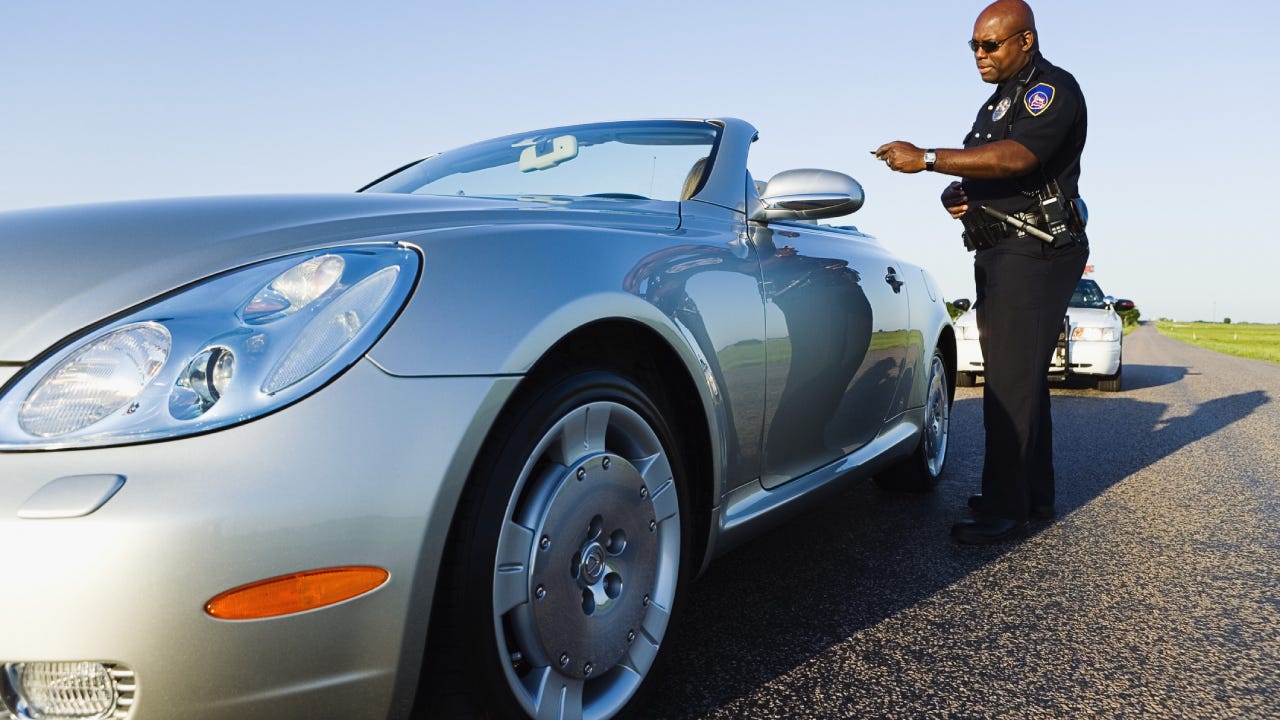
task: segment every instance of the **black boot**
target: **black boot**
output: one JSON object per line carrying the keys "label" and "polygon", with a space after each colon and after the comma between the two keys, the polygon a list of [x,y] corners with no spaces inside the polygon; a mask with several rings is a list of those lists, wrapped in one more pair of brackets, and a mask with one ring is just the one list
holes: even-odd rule
{"label": "black boot", "polygon": [[993,517],[979,517],[972,520],[961,521],[952,526],[951,533],[952,540],[962,544],[981,545],[1003,543],[1023,537],[1028,532],[1028,523],[1024,520],[1020,521]]}

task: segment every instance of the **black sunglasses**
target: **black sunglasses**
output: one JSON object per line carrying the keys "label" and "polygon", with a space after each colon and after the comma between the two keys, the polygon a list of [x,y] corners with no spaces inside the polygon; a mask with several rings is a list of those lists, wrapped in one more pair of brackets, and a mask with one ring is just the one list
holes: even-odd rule
{"label": "black sunglasses", "polygon": [[1031,31],[1024,29],[1018,31],[1003,39],[998,41],[985,40],[981,41],[971,39],[967,42],[972,52],[976,52],[980,48],[987,53],[992,53],[1002,47],[1008,40]]}

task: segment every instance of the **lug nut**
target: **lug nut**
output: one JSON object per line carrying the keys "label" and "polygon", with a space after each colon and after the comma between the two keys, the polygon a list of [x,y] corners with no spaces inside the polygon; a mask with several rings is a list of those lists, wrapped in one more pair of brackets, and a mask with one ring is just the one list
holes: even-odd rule
{"label": "lug nut", "polygon": [[586,473],[585,469],[580,467],[576,472],[576,476],[579,481],[584,480]]}
{"label": "lug nut", "polygon": [[570,657],[568,653],[562,653],[559,659],[560,667],[567,667],[570,661]]}
{"label": "lug nut", "polygon": [[654,520],[650,520],[649,524],[649,528],[652,533],[656,528],[656,521]]}
{"label": "lug nut", "polygon": [[611,462],[610,458],[606,457],[602,459],[602,468],[606,470],[610,469]]}
{"label": "lug nut", "polygon": [[549,549],[551,543],[548,536],[543,536],[540,541],[540,548],[545,551],[545,550]]}
{"label": "lug nut", "polygon": [[546,591],[543,585],[538,585],[535,590],[535,595],[539,600],[544,599],[546,595]]}
{"label": "lug nut", "polygon": [[640,490],[640,494],[642,498],[647,498],[649,494],[647,488],[642,486]]}
{"label": "lug nut", "polygon": [[591,663],[586,663],[583,667],[583,675],[588,676],[592,673],[593,667]]}
{"label": "lug nut", "polygon": [[629,630],[626,637],[628,643],[633,642],[636,636],[634,630]]}
{"label": "lug nut", "polygon": [[647,608],[650,603],[650,596],[646,594],[646,595],[643,596],[642,601],[642,605]]}

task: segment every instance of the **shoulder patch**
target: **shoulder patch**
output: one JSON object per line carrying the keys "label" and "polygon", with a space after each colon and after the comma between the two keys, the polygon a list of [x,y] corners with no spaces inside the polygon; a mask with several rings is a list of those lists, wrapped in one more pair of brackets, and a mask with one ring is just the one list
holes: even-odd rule
{"label": "shoulder patch", "polygon": [[1023,99],[1026,108],[1032,116],[1037,116],[1043,113],[1052,103],[1055,93],[1055,88],[1045,83],[1039,83],[1026,92]]}

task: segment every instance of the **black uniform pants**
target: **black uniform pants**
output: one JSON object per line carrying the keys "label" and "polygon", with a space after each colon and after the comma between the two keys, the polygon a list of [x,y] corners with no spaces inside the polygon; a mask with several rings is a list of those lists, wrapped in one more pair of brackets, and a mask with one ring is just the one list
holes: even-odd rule
{"label": "black uniform pants", "polygon": [[1054,472],[1052,458],[1052,423],[1047,372],[1070,299],[1082,275],[1089,252],[1086,242],[1055,249],[1034,238],[1015,238],[979,252],[975,256],[976,312],[984,363],[984,421],[986,440],[981,492],[985,509],[991,515],[1020,521],[1027,518],[1030,505],[1051,505],[1054,500]]}

